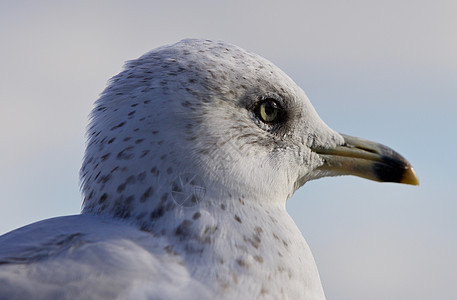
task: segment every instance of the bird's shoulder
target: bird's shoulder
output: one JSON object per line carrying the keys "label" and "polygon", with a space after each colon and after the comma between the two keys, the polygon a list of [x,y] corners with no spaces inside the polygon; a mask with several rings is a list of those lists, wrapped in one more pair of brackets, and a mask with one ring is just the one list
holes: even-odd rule
{"label": "bird's shoulder", "polygon": [[118,297],[129,298],[171,298],[182,297],[180,290],[186,289],[204,297],[209,292],[199,283],[194,281],[182,262],[182,258],[167,249],[161,248],[163,241],[147,232],[142,231],[121,222],[90,215],[76,215],[55,218],[42,221],[17,229],[0,237],[0,297],[17,298],[36,296],[47,298],[91,298],[95,297],[110,298]]}

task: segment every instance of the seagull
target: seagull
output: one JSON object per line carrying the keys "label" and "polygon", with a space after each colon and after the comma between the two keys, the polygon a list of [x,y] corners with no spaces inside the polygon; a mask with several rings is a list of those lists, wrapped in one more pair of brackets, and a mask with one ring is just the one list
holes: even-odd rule
{"label": "seagull", "polygon": [[376,181],[418,185],[419,181],[410,163],[398,153],[383,145],[336,132],[321,120],[303,91],[282,71],[266,59],[225,42],[196,39],[186,39],[174,44],[157,48],[126,64],[124,70],[114,77],[94,105],[87,134],[88,140],[80,174],[83,202],[81,214],[47,219],[9,232],[0,237],[0,299],[326,299],[313,256],[299,229],[286,211],[286,202],[305,182],[327,176],[353,175]]}

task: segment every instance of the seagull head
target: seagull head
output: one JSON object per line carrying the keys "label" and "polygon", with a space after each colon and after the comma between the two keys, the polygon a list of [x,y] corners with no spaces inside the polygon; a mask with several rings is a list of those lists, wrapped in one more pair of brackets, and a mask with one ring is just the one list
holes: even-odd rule
{"label": "seagull head", "polygon": [[[125,69],[113,79],[97,101],[91,116],[91,123],[88,130],[88,143],[81,173],[84,201],[83,212],[108,213],[123,218],[155,213],[159,215],[176,204],[201,202],[203,204],[214,199],[242,198],[255,203],[285,205],[286,200],[305,182],[326,176],[353,175],[377,181],[418,185],[418,180],[412,167],[401,155],[381,144],[339,133],[330,128],[321,120],[303,90],[280,69],[264,58],[227,43],[207,40],[188,39],[175,44],[158,48],[126,64]],[[166,207],[159,203],[170,203]]]}

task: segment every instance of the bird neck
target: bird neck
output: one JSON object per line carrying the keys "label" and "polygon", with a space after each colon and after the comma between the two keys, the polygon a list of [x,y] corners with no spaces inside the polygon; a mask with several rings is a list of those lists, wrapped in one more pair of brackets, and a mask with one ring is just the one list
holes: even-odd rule
{"label": "bird neck", "polygon": [[[194,277],[212,288],[214,292],[229,298],[241,297],[246,290],[252,291],[251,295],[256,297],[269,293],[276,298],[281,297],[297,298],[305,293],[322,293],[322,289],[313,257],[299,230],[287,212],[284,204],[279,201],[262,201],[251,196],[228,194],[221,195],[220,190],[205,190],[199,195],[196,188],[200,185],[199,178],[182,176],[180,182],[154,185],[151,191],[142,183],[141,168],[134,179],[124,179],[115,184],[141,191],[135,205],[128,205],[128,195],[120,193],[117,199],[103,199],[94,206],[86,205],[83,213],[106,215],[121,219],[163,241],[163,250],[169,254],[178,257]],[[107,190],[117,190],[111,187]],[[114,177],[111,182],[116,182]]]}
{"label": "bird neck", "polygon": [[[283,297],[287,295],[291,298],[301,295],[307,290],[321,290],[321,286],[318,273],[310,250],[297,227],[286,211],[284,207],[279,205],[264,205],[260,203],[237,197],[223,201],[213,200],[207,204],[179,209],[155,224],[154,231],[167,241],[164,248],[168,253],[182,257],[186,266],[195,278],[205,280],[204,284],[209,285],[220,295],[225,294],[230,298],[244,294],[237,295],[236,291],[253,291],[253,296],[269,293],[277,297]],[[246,282],[250,282],[250,286],[246,286]]]}

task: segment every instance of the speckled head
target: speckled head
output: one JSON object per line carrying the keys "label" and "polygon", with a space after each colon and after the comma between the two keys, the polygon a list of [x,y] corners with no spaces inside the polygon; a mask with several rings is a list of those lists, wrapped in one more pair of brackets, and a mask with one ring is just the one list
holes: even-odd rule
{"label": "speckled head", "polygon": [[[205,199],[197,199],[203,201],[241,194],[252,201],[283,202],[296,190],[296,181],[322,162],[307,148],[316,143],[321,145],[342,143],[342,138],[320,120],[304,93],[289,77],[267,60],[227,43],[192,39],[156,49],[126,64],[125,70],[113,78],[96,103],[88,132],[88,144],[81,173],[84,198],[83,212],[112,214],[128,219],[135,210],[135,215],[156,209],[161,201],[169,200],[173,190],[183,174],[196,174],[199,180],[197,184],[205,189]],[[266,114],[278,114],[274,121],[263,119]],[[156,214],[164,214],[166,206]]]}

